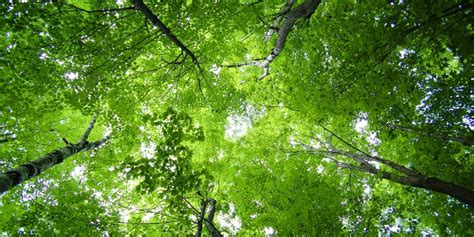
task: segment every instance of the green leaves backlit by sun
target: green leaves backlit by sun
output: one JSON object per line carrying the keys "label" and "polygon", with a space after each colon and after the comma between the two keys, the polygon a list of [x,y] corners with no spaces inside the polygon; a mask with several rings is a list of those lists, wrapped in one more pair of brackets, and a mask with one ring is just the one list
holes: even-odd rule
{"label": "green leaves backlit by sun", "polygon": [[130,236],[179,235],[211,236],[234,235],[393,235],[474,235],[471,225],[474,219],[473,100],[473,3],[446,1],[329,1],[307,0],[225,1],[83,1],[54,3],[1,3],[0,64],[0,188],[0,229],[3,235],[126,235]]}

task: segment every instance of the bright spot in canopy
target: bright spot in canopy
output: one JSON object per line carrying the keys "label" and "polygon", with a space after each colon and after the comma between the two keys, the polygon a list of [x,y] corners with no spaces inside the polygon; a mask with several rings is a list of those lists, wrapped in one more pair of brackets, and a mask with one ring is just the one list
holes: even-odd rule
{"label": "bright spot in canopy", "polygon": [[271,227],[264,227],[263,231],[264,231],[265,236],[270,236],[274,234],[275,232],[275,230]]}
{"label": "bright spot in canopy", "polygon": [[367,130],[366,129],[368,125],[367,113],[360,113],[359,117],[357,118],[355,126],[355,130],[359,133],[362,133]]}
{"label": "bright spot in canopy", "polygon": [[154,215],[154,213],[149,213],[145,214],[142,218],[142,221],[145,222],[146,222],[151,219]]}
{"label": "bright spot in canopy", "polygon": [[151,142],[147,144],[145,143],[141,143],[140,152],[140,153],[144,158],[151,159],[153,158],[155,154],[156,144],[153,142]]}
{"label": "bright spot in canopy", "polygon": [[245,116],[232,115],[227,118],[228,122],[226,126],[225,135],[226,138],[231,140],[235,140],[245,136],[249,129],[252,127],[251,120],[249,117]]}
{"label": "bright spot in canopy", "polygon": [[217,216],[217,221],[222,228],[226,228],[231,230],[231,235],[235,235],[240,229],[242,225],[241,221],[237,215],[233,215],[235,214],[235,207],[232,202],[229,205],[229,213],[219,213]]}
{"label": "bright spot in canopy", "polygon": [[67,79],[72,81],[73,80],[77,79],[78,77],[78,73],[76,72],[69,72],[65,74],[65,76]]}
{"label": "bright spot in canopy", "polygon": [[244,113],[241,115],[234,114],[227,117],[227,124],[225,127],[225,138],[231,140],[236,140],[246,135],[249,129],[252,128],[252,121],[262,118],[265,114],[265,108],[258,110],[250,104],[246,104],[243,108],[245,109]]}
{"label": "bright spot in canopy", "polygon": [[219,75],[221,71],[221,67],[219,67],[215,64],[213,64],[212,66],[211,64],[210,72],[212,72],[215,76],[219,76]]}
{"label": "bright spot in canopy", "polygon": [[81,166],[76,166],[70,174],[74,179],[78,180],[84,176],[85,168],[84,166],[80,165]]}

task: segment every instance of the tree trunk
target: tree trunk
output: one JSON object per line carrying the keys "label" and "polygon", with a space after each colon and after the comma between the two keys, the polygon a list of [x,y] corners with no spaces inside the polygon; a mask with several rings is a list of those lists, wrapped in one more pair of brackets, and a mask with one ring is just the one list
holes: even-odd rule
{"label": "tree trunk", "polygon": [[144,0],[135,0],[133,1],[135,8],[142,12],[147,19],[154,25],[160,29],[166,37],[188,55],[192,58],[193,63],[197,66],[200,71],[202,71],[198,60],[194,53],[176,37],[166,25],[153,13],[143,1]]}
{"label": "tree trunk", "polygon": [[27,163],[6,172],[0,175],[0,194],[5,192],[25,181],[33,177],[35,177],[49,168],[64,161],[67,158],[79,152],[93,149],[105,144],[109,140],[108,136],[101,140],[94,142],[88,142],[87,140],[89,135],[93,128],[96,121],[95,115],[86,131],[82,136],[79,142],[75,144],[72,144],[66,141],[67,145],[61,149],[55,150],[41,158]]}
{"label": "tree trunk", "polygon": [[206,223],[205,222],[208,231],[211,235],[213,237],[221,237],[222,235],[215,227],[212,223],[213,223],[214,216],[215,214],[215,210],[216,200],[211,198],[211,199],[208,200],[210,205],[209,211]]}
{"label": "tree trunk", "polygon": [[[374,157],[346,152],[338,150],[331,151],[325,151],[319,152],[334,157],[329,159],[338,166],[342,168],[349,169],[372,174],[376,175],[380,175],[381,178],[407,186],[422,188],[440,193],[446,194],[462,202],[467,204],[471,207],[474,207],[474,191],[465,188],[452,183],[448,182],[432,177],[427,177],[420,173],[391,161],[378,157]],[[399,175],[394,173],[381,170],[373,166],[369,161],[375,161],[379,163],[384,164],[404,174],[405,175]],[[354,165],[340,161],[335,158],[338,154],[350,158],[360,165]]]}
{"label": "tree trunk", "polygon": [[202,231],[202,226],[207,206],[208,203],[207,200],[202,200],[201,205],[201,210],[200,214],[198,218],[197,226],[197,230],[195,236],[196,237],[201,237]]}
{"label": "tree trunk", "polygon": [[441,193],[446,194],[458,200],[467,204],[471,207],[474,208],[474,191],[469,190],[462,187],[442,180],[435,178],[428,178],[421,181],[422,186],[420,187],[430,190]]}

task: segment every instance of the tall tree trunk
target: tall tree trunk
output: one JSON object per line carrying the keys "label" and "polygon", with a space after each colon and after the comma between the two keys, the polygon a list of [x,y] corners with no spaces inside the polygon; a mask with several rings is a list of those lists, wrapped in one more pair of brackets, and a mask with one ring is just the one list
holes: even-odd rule
{"label": "tall tree trunk", "polygon": [[0,194],[5,192],[25,181],[33,177],[35,177],[49,168],[64,161],[67,158],[79,152],[94,149],[104,144],[109,140],[108,136],[98,141],[92,142],[87,141],[89,135],[93,128],[96,121],[96,117],[94,117],[86,131],[83,135],[78,143],[74,144],[69,143],[64,147],[47,154],[43,157],[27,163],[6,172],[0,175]]}
{"label": "tall tree trunk", "polygon": [[206,223],[205,222],[208,231],[211,235],[213,237],[221,237],[222,235],[215,227],[212,223],[213,223],[214,216],[215,214],[215,210],[216,200],[211,198],[211,199],[208,200],[210,205]]}
{"label": "tall tree trunk", "polygon": [[449,195],[450,196],[460,201],[465,203],[474,208],[474,191],[469,190],[457,185],[436,178],[430,177],[431,178],[426,178],[421,181],[422,186],[420,187],[430,190]]}
{"label": "tall tree trunk", "polygon": [[182,42],[174,35],[171,31],[151,10],[143,1],[144,0],[132,0],[133,5],[134,3],[135,8],[142,12],[147,19],[154,25],[160,29],[166,37],[184,52],[191,57],[193,63],[197,66],[200,71],[202,71],[198,60],[194,53]]}
{"label": "tall tree trunk", "polygon": [[[330,151],[316,151],[319,153],[331,156],[330,160],[338,166],[342,168],[360,171],[377,175],[384,179],[408,186],[422,188],[440,193],[446,194],[462,202],[467,204],[471,207],[474,207],[474,191],[465,188],[455,184],[432,177],[428,177],[416,171],[396,163],[380,157],[363,155],[342,151],[334,149]],[[374,162],[374,161],[388,166],[395,170],[399,171],[402,175],[397,174],[392,172],[384,171],[370,164],[369,161]],[[337,155],[341,155],[351,159],[360,165],[355,165],[340,161],[336,157]]]}
{"label": "tall tree trunk", "polygon": [[[222,235],[216,227],[214,226],[213,221],[215,213],[215,206],[217,202],[215,199],[211,198],[207,199],[203,199],[201,202],[201,210],[198,217],[197,228],[196,234],[195,235],[196,237],[200,237],[202,234],[203,226],[204,222],[207,230],[212,237],[221,237]],[[206,219],[206,214],[208,207],[209,204],[209,210],[207,214],[207,218]]]}
{"label": "tall tree trunk", "polygon": [[201,237],[202,233],[202,227],[203,221],[205,217],[205,214],[208,202],[207,200],[202,200],[201,203],[201,210],[200,214],[198,218],[197,226],[197,230],[195,236],[196,237]]}

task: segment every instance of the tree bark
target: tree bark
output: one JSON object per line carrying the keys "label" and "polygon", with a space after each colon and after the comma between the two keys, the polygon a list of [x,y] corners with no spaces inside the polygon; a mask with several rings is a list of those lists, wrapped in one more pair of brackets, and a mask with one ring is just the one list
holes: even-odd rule
{"label": "tree bark", "polygon": [[202,226],[206,210],[208,202],[206,201],[208,200],[202,200],[201,205],[201,210],[200,214],[198,218],[197,226],[197,230],[195,236],[196,237],[201,237],[202,233]]}
{"label": "tree bark", "polygon": [[[306,0],[305,2],[299,5],[294,9],[287,12],[284,20],[277,32],[278,37],[275,43],[274,47],[268,56],[266,56],[261,64],[261,67],[264,68],[264,74],[258,79],[262,79],[268,75],[269,65],[282,51],[285,45],[289,33],[297,21],[298,19],[311,17],[322,0]],[[289,1],[289,5],[291,8],[292,3]]]}
{"label": "tree bark", "polygon": [[153,13],[143,1],[144,0],[132,0],[136,9],[140,10],[150,22],[161,30],[171,42],[172,42],[188,55],[192,58],[193,63],[197,66],[200,71],[202,71],[198,60],[194,53],[178,39],[164,23]]}
{"label": "tree bark", "polygon": [[211,235],[213,237],[221,237],[222,235],[215,227],[212,223],[213,223],[214,216],[215,214],[215,210],[216,200],[211,198],[208,201],[210,205],[208,215],[206,221],[206,227],[208,231]]}
{"label": "tree bark", "polygon": [[[335,158],[331,158],[331,161],[341,168],[349,169],[369,173],[376,175],[380,175],[381,178],[384,179],[408,186],[422,188],[444,194],[448,195],[462,202],[467,204],[474,209],[474,191],[465,188],[455,184],[441,180],[437,178],[425,176],[416,171],[408,172],[406,171],[411,169],[398,164],[394,168],[392,161],[388,162],[385,159],[378,157],[377,158],[364,156],[347,152],[338,151],[336,152],[323,152],[324,154],[341,155],[352,159],[361,165],[354,165],[339,161]],[[367,163],[369,161],[374,161],[379,162],[393,168],[398,171],[406,175],[400,175],[378,169]],[[366,162],[361,162],[360,159],[364,159]],[[403,169],[399,168],[403,167]]]}
{"label": "tree bark", "polygon": [[258,78],[261,80],[266,77],[269,73],[269,66],[282,51],[284,47],[289,34],[295,24],[299,19],[306,18],[310,18],[317,8],[321,2],[321,0],[305,0],[305,2],[299,5],[295,8],[291,9],[295,2],[294,0],[289,0],[287,4],[280,13],[275,22],[271,27],[268,33],[266,33],[266,37],[265,41],[267,41],[271,35],[273,35],[276,30],[277,34],[277,38],[274,46],[271,52],[266,56],[260,59],[256,59],[252,61],[239,64],[225,65],[220,66],[227,67],[232,67],[255,66],[263,68],[263,74]]}
{"label": "tree bark", "polygon": [[29,179],[37,176],[49,168],[57,164],[61,163],[67,158],[79,152],[93,149],[105,144],[109,140],[108,136],[98,141],[92,142],[88,142],[87,139],[96,121],[96,117],[94,117],[86,131],[79,142],[75,144],[69,143],[64,147],[47,154],[43,157],[27,163],[6,172],[0,175],[0,194],[7,191]]}

